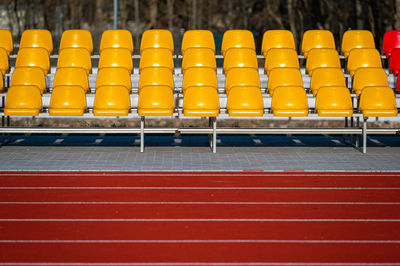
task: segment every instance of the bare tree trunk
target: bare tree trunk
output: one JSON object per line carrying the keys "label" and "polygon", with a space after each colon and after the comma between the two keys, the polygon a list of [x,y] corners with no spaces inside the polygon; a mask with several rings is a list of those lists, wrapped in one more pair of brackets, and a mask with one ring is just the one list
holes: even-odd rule
{"label": "bare tree trunk", "polygon": [[289,20],[290,28],[294,36],[294,39],[297,40],[297,35],[295,21],[295,17],[293,15],[294,8],[293,4],[293,0],[288,0],[287,2],[288,16]]}
{"label": "bare tree trunk", "polygon": [[197,0],[192,0],[192,16],[191,29],[196,29],[197,27]]}
{"label": "bare tree trunk", "polygon": [[363,17],[364,16],[363,11],[361,0],[356,0],[356,8],[357,24],[357,29],[362,29],[364,28]]}
{"label": "bare tree trunk", "polygon": [[104,23],[103,8],[103,4],[104,4],[103,0],[96,0],[96,17],[95,15],[96,20],[95,22],[96,28],[95,26],[96,31],[101,32],[104,30]]}
{"label": "bare tree trunk", "polygon": [[167,0],[167,8],[168,24],[168,29],[171,30],[173,29],[174,13],[174,0]]}
{"label": "bare tree trunk", "polygon": [[400,27],[400,0],[395,0],[395,5],[396,11],[394,17],[395,15],[395,20],[394,29],[399,29]]}
{"label": "bare tree trunk", "polygon": [[229,25],[229,29],[233,29],[233,5],[232,0],[228,0],[228,13]]}

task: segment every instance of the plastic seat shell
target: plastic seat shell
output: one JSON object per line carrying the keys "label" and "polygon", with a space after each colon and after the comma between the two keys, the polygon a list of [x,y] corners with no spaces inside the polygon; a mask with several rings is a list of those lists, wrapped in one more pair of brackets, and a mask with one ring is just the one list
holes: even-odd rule
{"label": "plastic seat shell", "polygon": [[203,48],[210,49],[215,55],[215,44],[213,35],[211,31],[207,30],[189,30],[184,33],[182,41],[182,44],[181,51],[183,57],[188,49],[197,48]]}
{"label": "plastic seat shell", "polygon": [[293,117],[304,116],[308,116],[308,102],[306,93],[303,87],[288,86],[284,87],[279,87],[275,89],[272,98],[271,108],[274,116]]}
{"label": "plastic seat shell", "polygon": [[227,95],[229,95],[229,91],[234,87],[254,87],[261,88],[260,79],[259,75],[257,70],[252,68],[235,68],[231,70],[230,70],[226,76],[225,83],[225,90]]}
{"label": "plastic seat shell", "polygon": [[59,86],[77,86],[81,87],[84,92],[88,92],[89,88],[89,84],[85,69],[81,68],[76,68],[72,67],[70,68],[63,68],[57,69],[56,73],[55,73],[53,85],[53,89]]}
{"label": "plastic seat shell", "polygon": [[286,67],[294,68],[298,68],[299,70],[299,65],[298,56],[296,50],[292,49],[282,48],[274,48],[270,49],[267,55],[265,62],[265,71],[269,76],[270,71],[275,68],[288,68]]}
{"label": "plastic seat shell", "polygon": [[91,33],[87,30],[78,29],[74,29],[72,30],[68,30],[64,31],[61,37],[60,45],[59,50],[61,51],[67,48],[82,48],[86,49],[89,53],[90,54],[92,54],[93,50],[93,42]]}
{"label": "plastic seat shell", "polygon": [[138,111],[139,116],[169,116],[173,115],[175,103],[174,102],[174,96],[172,91],[169,87],[165,86],[153,86],[147,87],[141,89],[139,94]]}
{"label": "plastic seat shell", "polygon": [[339,56],[337,51],[333,49],[329,49],[322,48],[318,49],[313,49],[309,51],[308,57],[306,63],[306,68],[307,72],[310,77],[313,75],[313,70],[317,68],[326,67],[341,68],[341,66]]}
{"label": "plastic seat shell", "polygon": [[7,55],[10,55],[13,50],[13,41],[11,32],[9,30],[1,29],[0,30],[0,48],[6,49]]}
{"label": "plastic seat shell", "polygon": [[358,97],[362,92],[363,88],[371,86],[387,87],[389,86],[388,81],[388,79],[385,70],[381,68],[360,68],[356,73],[353,78],[353,89]]}
{"label": "plastic seat shell", "polygon": [[50,64],[48,52],[43,48],[23,48],[18,51],[17,60],[16,58],[15,68],[22,67],[39,67],[43,72],[46,76],[48,73],[50,68]]}
{"label": "plastic seat shell", "polygon": [[202,86],[200,87],[190,87],[186,90],[183,101],[183,111],[185,116],[200,117],[214,117],[218,116],[219,112],[219,103],[218,92],[212,87]]}
{"label": "plastic seat shell", "polygon": [[368,67],[376,67],[381,68],[382,66],[381,58],[379,52],[375,49],[360,48],[358,49],[354,49],[350,52],[347,63],[347,69],[352,77],[353,77],[356,72],[359,68]]}
{"label": "plastic seat shell", "polygon": [[253,50],[255,50],[255,46],[254,37],[251,31],[245,30],[229,30],[224,32],[221,49],[223,55],[225,58],[226,53],[229,49],[236,48],[247,48]]}
{"label": "plastic seat shell", "polygon": [[147,87],[152,86],[164,86],[169,87],[172,92],[174,89],[174,81],[173,76],[170,70],[166,68],[154,67],[152,68],[146,68],[142,70],[140,75],[138,88],[139,86],[139,93],[143,88]]}
{"label": "plastic seat shell", "polygon": [[217,76],[215,71],[209,68],[189,68],[185,73],[184,78],[183,76],[182,89],[184,94],[188,88],[195,87],[203,87],[214,88],[217,92],[218,88],[218,83]]}
{"label": "plastic seat shell", "polygon": [[275,48],[283,48],[296,49],[293,34],[291,31],[287,30],[269,30],[264,33],[262,41],[262,47],[261,49],[264,56],[266,58],[269,50]]}
{"label": "plastic seat shell", "polygon": [[264,113],[264,105],[262,95],[260,88],[256,87],[245,87],[241,86],[239,87],[235,87],[231,88],[228,96],[227,103],[227,108],[229,116],[238,117],[253,117],[262,116]]}
{"label": "plastic seat shell", "polygon": [[130,92],[132,88],[131,78],[130,74],[126,68],[110,67],[108,68],[103,68],[98,71],[96,82],[96,89],[103,86],[122,86],[124,87]]}
{"label": "plastic seat shell", "polygon": [[172,54],[166,49],[147,49],[142,52],[139,66],[140,70],[141,71],[146,68],[163,67],[169,69],[173,74],[174,69],[174,65],[173,58]]}
{"label": "plastic seat shell", "polygon": [[108,30],[104,31],[101,38],[100,47],[100,53],[102,53],[105,49],[114,48],[122,48],[126,49],[132,54],[134,48],[132,35],[129,30],[115,29],[111,29],[113,30]]}
{"label": "plastic seat shell", "polygon": [[342,44],[341,48],[345,58],[347,58],[349,54],[352,49],[363,48],[375,48],[375,43],[374,38],[371,32],[367,30],[347,30],[343,35],[342,40]]}
{"label": "plastic seat shell", "polygon": [[319,116],[326,117],[349,117],[353,115],[352,99],[348,88],[340,86],[330,86],[328,87],[323,87],[319,88],[318,93],[316,97],[316,109]]}
{"label": "plastic seat shell", "polygon": [[316,68],[313,72],[313,76],[311,77],[310,88],[314,96],[316,96],[318,92],[318,90],[322,87],[334,86],[337,87],[346,87],[346,83],[343,71],[339,68]]}
{"label": "plastic seat shell", "polygon": [[39,90],[42,95],[46,90],[46,81],[45,76],[41,68],[37,67],[20,67],[15,69],[14,68],[11,79],[10,87],[15,86],[20,86],[27,85],[36,86]]}
{"label": "plastic seat shell", "polygon": [[235,49],[231,49],[226,52],[223,67],[225,75],[229,72],[230,69],[237,68],[252,68],[258,70],[258,64],[256,55],[255,51],[250,49],[244,48],[237,48]]}
{"label": "plastic seat shell", "polygon": [[147,49],[159,48],[166,49],[172,54],[174,53],[174,46],[172,34],[170,31],[162,29],[153,29],[151,30],[147,30],[143,33],[141,41],[141,45],[140,47],[141,53]]}
{"label": "plastic seat shell", "polygon": [[53,44],[52,37],[50,31],[42,29],[29,29],[31,30],[26,30],[23,32],[21,37],[19,49],[26,48],[37,48],[39,47],[45,49],[48,53],[49,56],[52,53],[53,49]]}
{"label": "plastic seat shell", "polygon": [[52,116],[82,116],[86,109],[86,96],[84,91],[81,86],[58,86],[53,89],[51,96],[49,108],[49,114]]}
{"label": "plastic seat shell", "polygon": [[210,68],[214,70],[215,73],[217,67],[214,53],[211,49],[205,48],[190,48],[192,49],[188,49],[183,57],[182,62],[182,73],[185,74],[185,71],[190,68]]}
{"label": "plastic seat shell", "polygon": [[360,109],[364,117],[375,117],[398,116],[398,111],[396,105],[396,101],[394,92],[392,88],[388,87],[377,87],[371,86],[373,87],[365,87],[362,91],[360,98]]}
{"label": "plastic seat shell", "polygon": [[59,56],[57,62],[57,68],[72,67],[84,68],[87,73],[88,76],[91,71],[92,67],[91,58],[89,51],[85,48],[64,48],[59,54]]}
{"label": "plastic seat shell", "polygon": [[384,35],[383,42],[383,46],[382,48],[387,58],[389,58],[390,57],[393,50],[398,49],[400,48],[400,30],[393,30],[391,31],[387,31]]}
{"label": "plastic seat shell", "polygon": [[303,82],[301,73],[299,69],[295,68],[276,68],[271,71],[269,76],[268,77],[268,85],[267,83],[268,93],[272,96],[273,96],[274,90],[279,87],[291,86],[298,87],[303,87]]}
{"label": "plastic seat shell", "polygon": [[131,72],[132,74],[133,65],[131,53],[128,49],[122,48],[107,48],[109,49],[105,49],[101,52],[98,67],[99,69],[111,67],[119,67],[126,68],[130,74]]}
{"label": "plastic seat shell", "polygon": [[310,50],[316,48],[321,48],[336,49],[334,39],[332,32],[331,32],[327,30],[308,30],[303,34],[302,45],[302,51],[305,58],[308,58],[308,55]]}
{"label": "plastic seat shell", "polygon": [[130,102],[130,96],[128,90],[123,86],[114,86],[102,86],[96,89],[96,92],[94,102],[93,112],[95,116],[127,116],[129,113],[131,103]]}
{"label": "plastic seat shell", "polygon": [[5,116],[38,116],[42,108],[42,100],[41,93],[38,87],[31,85],[26,85],[22,86],[18,85],[17,86],[13,86],[9,88],[7,93],[4,112]]}

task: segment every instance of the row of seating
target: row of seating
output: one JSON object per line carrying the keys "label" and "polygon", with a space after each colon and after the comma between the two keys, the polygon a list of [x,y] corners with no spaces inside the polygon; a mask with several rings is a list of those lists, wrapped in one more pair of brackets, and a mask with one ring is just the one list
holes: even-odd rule
{"label": "row of seating", "polygon": [[[249,31],[234,30],[225,32],[222,47],[224,58],[224,70],[226,77],[226,90],[228,98],[228,113],[232,116],[258,116],[263,114],[264,110],[258,74],[258,68],[253,36]],[[141,50],[139,97],[138,113],[142,116],[172,115],[174,107],[172,72],[174,68],[172,56],[173,44],[171,32],[164,30],[146,31],[142,39]],[[184,93],[184,112],[198,116],[217,116],[219,108],[217,90],[205,89],[203,85],[199,86],[207,69],[214,71],[212,75],[216,77],[215,71],[216,67],[212,34],[207,31],[187,31],[183,43],[185,72],[194,69],[189,76],[184,73],[184,79],[189,80],[198,79],[197,83],[190,85],[187,81],[188,87],[194,87],[186,98]],[[125,87],[119,83],[120,78],[114,73],[116,69],[123,70],[121,75],[130,80],[132,65],[131,54],[134,46],[113,45],[112,39],[119,40],[120,30],[106,32],[102,38],[99,68],[99,72],[106,73],[115,80],[99,86],[99,74],[94,107],[94,115],[127,115],[130,107],[130,84]],[[302,83],[297,57],[293,66],[287,63],[285,54],[297,54],[293,48],[270,48],[264,54],[267,58],[274,54],[275,61],[266,60],[266,70],[269,77],[268,90],[273,98],[271,107],[274,115],[293,116],[303,116],[308,114],[307,98]],[[82,115],[86,108],[87,76],[90,70],[79,64],[79,53],[85,50],[90,59],[90,48],[78,45],[62,48],[60,54],[68,51],[71,55],[69,64],[64,64],[57,69],[49,111],[50,115]],[[346,112],[327,112],[331,116],[349,116],[352,112],[351,99],[348,89],[343,86],[344,77],[341,71],[337,52],[332,48],[316,46],[307,51],[306,69],[314,82],[314,72],[321,72],[322,78],[337,71],[337,84],[328,84],[325,78],[320,79],[325,81],[319,86],[312,86],[313,92],[317,97],[317,111],[330,106],[335,110],[342,110],[345,105]],[[9,115],[37,115],[42,106],[40,96],[44,90],[34,84],[35,80],[26,78],[23,85],[11,86],[8,93],[5,112]],[[17,58],[16,69],[24,68],[35,69],[40,68],[43,72],[43,79],[48,70],[48,64],[39,64],[46,61],[53,46],[41,46],[20,48]],[[330,96],[331,92],[326,92],[327,103],[318,99],[325,98],[317,94],[319,90],[327,86],[341,88],[336,101]],[[386,89],[381,89],[392,112],[379,112],[375,114],[397,114],[394,95]],[[43,60],[25,60],[30,55],[45,51],[47,55],[42,55]],[[188,40],[196,39],[192,36],[207,36],[192,46]],[[354,53],[373,48],[357,48],[349,51],[349,61]],[[357,73],[359,68],[369,68],[371,64],[362,64],[353,71]],[[375,102],[375,107],[386,110],[388,106]],[[57,76],[64,76],[64,82],[58,82]],[[34,97],[27,96],[35,87]],[[158,45],[161,35],[165,45]],[[18,64],[26,61],[33,61],[33,64]],[[279,35],[283,31],[270,31],[270,36],[273,32]],[[83,86],[80,82],[79,76],[83,77]],[[124,31],[129,40],[130,32]],[[293,75],[287,75],[291,70],[295,71]],[[342,99],[345,104],[337,104]],[[318,102],[324,102],[320,108]],[[210,103],[205,105],[205,98]],[[133,43],[131,38],[127,43]],[[273,91],[280,91],[277,95]],[[323,68],[329,68],[326,72]],[[296,80],[296,76],[301,78]]]}

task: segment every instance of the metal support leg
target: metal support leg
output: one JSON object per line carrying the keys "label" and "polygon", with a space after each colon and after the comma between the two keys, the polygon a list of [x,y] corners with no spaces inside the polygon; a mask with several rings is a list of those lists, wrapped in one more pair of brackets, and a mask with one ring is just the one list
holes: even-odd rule
{"label": "metal support leg", "polygon": [[[355,127],[354,126],[354,118],[352,117],[351,116],[350,123],[351,128]],[[350,142],[352,146],[353,144],[353,136],[351,133],[350,138]]]}
{"label": "metal support leg", "polygon": [[[3,132],[1,135],[1,146],[5,145],[5,135]],[[1,126],[4,127],[5,127],[5,118],[3,115],[1,118]]]}
{"label": "metal support leg", "polygon": [[[358,149],[359,146],[359,137],[360,136],[356,135],[356,144],[355,144]],[[356,122],[356,127],[359,128],[360,128],[360,121],[358,116]]]}
{"label": "metal support leg", "polygon": [[367,122],[368,118],[364,118],[363,123],[363,131],[362,129],[363,135],[363,148],[362,152],[365,154],[367,151]]}
{"label": "metal support leg", "polygon": [[216,118],[213,118],[212,121],[213,132],[212,141],[212,152],[215,153],[216,153],[217,138],[216,127]]}
{"label": "metal support leg", "polygon": [[144,131],[145,125],[145,117],[141,117],[140,128],[140,152],[143,153],[144,151],[145,142],[144,144],[145,139]]}

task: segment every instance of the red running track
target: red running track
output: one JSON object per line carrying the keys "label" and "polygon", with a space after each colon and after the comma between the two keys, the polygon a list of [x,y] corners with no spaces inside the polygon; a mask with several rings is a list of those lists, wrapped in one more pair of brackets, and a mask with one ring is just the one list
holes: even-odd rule
{"label": "red running track", "polygon": [[316,173],[196,172],[190,173],[154,172],[4,172],[0,174],[0,265],[198,265],[400,265],[400,173]]}

